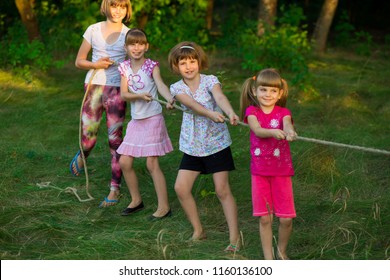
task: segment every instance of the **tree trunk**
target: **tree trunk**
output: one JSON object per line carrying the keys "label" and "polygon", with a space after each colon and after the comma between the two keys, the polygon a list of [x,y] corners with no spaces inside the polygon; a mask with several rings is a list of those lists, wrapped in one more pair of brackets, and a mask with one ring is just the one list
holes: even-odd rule
{"label": "tree trunk", "polygon": [[209,30],[213,29],[212,28],[213,14],[214,0],[208,0],[207,3],[207,14],[206,16],[207,28]]}
{"label": "tree trunk", "polygon": [[317,21],[313,35],[314,49],[317,53],[321,53],[325,52],[326,48],[327,41],[328,35],[334,16],[338,4],[338,0],[325,0],[322,7],[320,15]]}
{"label": "tree trunk", "polygon": [[146,12],[142,12],[139,18],[137,19],[138,27],[139,28],[144,30],[148,21],[148,13]]}
{"label": "tree trunk", "polygon": [[40,35],[38,23],[36,18],[35,13],[33,8],[35,3],[35,0],[15,0],[15,3],[21,17],[21,19],[27,31],[29,41],[31,41],[35,39],[40,39]]}
{"label": "tree trunk", "polygon": [[260,36],[264,34],[265,30],[265,25],[270,26],[274,26],[277,10],[277,0],[259,0],[259,8],[258,21],[257,34]]}

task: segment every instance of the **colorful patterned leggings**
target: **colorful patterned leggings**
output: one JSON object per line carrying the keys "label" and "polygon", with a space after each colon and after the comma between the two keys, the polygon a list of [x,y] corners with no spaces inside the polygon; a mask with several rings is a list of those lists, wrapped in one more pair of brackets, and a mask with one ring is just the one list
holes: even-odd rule
{"label": "colorful patterned leggings", "polygon": [[[125,118],[126,108],[126,102],[121,99],[119,87],[98,85],[90,85],[88,92],[83,105],[81,122],[82,128],[82,136],[81,140],[84,154],[86,159],[96,144],[97,135],[104,110],[106,114],[106,123],[108,131],[108,140],[111,156],[111,165],[112,171],[111,188],[118,189],[120,188],[122,173],[119,163],[119,158],[120,156],[116,151],[123,139],[123,123]],[[88,85],[85,84],[85,91]]]}

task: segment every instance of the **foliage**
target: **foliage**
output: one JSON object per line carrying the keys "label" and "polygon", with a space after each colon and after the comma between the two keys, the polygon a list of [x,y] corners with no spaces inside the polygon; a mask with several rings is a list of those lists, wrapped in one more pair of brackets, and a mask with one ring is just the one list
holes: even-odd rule
{"label": "foliage", "polygon": [[207,48],[208,40],[208,34],[206,28],[206,24],[205,17],[207,1],[203,0],[192,1],[190,0],[172,1],[168,0],[154,1],[148,0],[150,1],[134,2],[135,19],[132,24],[133,25],[142,14],[146,12],[149,16],[149,19],[145,29],[152,47],[159,49],[165,52],[169,51],[176,44],[181,41],[194,41]]}
{"label": "foliage", "polygon": [[266,33],[258,37],[256,28],[257,24],[253,21],[252,28],[246,30],[242,35],[240,39],[242,48],[243,64],[244,69],[249,69],[253,71],[258,71],[261,69],[271,67],[290,72],[295,74],[291,80],[292,84],[299,84],[304,87],[308,80],[309,71],[306,62],[306,57],[311,48],[307,36],[307,31],[304,30],[305,26],[299,26],[303,16],[301,9],[293,5],[290,9],[285,12],[281,18],[277,20],[279,26],[275,27],[267,27]]}
{"label": "foliage", "polygon": [[56,58],[66,58],[70,52],[77,50],[81,43],[82,39],[82,35],[90,24],[94,23],[103,19],[100,13],[100,5],[96,2],[92,1],[70,0],[64,0],[62,4],[55,4],[50,1],[42,1],[39,9],[37,9],[37,14],[40,24],[41,33],[45,34],[42,39],[45,43],[48,52],[53,54]]}
{"label": "foliage", "polygon": [[53,61],[53,57],[47,53],[47,50],[43,42],[39,40],[28,41],[25,29],[21,27],[21,23],[8,29],[9,34],[0,42],[0,54],[3,58],[3,67],[8,66],[12,67],[13,71],[18,73],[27,80],[31,80],[31,72],[36,70],[45,71],[55,65],[60,65],[59,61]]}
{"label": "foliage", "polygon": [[371,54],[373,42],[372,37],[369,32],[363,31],[357,31],[355,27],[350,23],[349,17],[346,11],[343,11],[338,22],[335,27],[335,32],[333,41],[335,45],[340,47],[347,48],[352,48],[357,54],[361,55],[365,55],[367,56]]}

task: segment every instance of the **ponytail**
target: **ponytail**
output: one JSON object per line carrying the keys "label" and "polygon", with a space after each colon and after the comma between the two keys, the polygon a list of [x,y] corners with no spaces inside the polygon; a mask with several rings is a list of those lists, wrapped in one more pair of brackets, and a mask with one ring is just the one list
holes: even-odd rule
{"label": "ponytail", "polygon": [[288,94],[288,85],[285,79],[281,78],[281,82],[282,86],[283,94],[279,100],[276,104],[277,105],[281,107],[286,107],[287,100]]}
{"label": "ponytail", "polygon": [[251,105],[255,105],[257,106],[259,105],[255,94],[256,78],[256,76],[246,79],[242,86],[241,90],[240,103],[240,119],[244,121],[246,108]]}

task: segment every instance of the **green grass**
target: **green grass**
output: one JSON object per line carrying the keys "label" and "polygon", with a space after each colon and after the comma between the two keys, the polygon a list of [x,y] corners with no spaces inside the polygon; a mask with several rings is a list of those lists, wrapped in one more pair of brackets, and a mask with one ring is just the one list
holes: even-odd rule
{"label": "green grass", "polygon": [[[178,111],[164,111],[167,125],[175,151],[159,160],[166,176],[173,217],[159,222],[148,222],[147,217],[154,212],[157,203],[154,189],[143,159],[136,160],[136,168],[146,209],[129,217],[120,217],[120,211],[130,202],[125,182],[122,186],[122,199],[117,207],[98,209],[99,202],[107,195],[110,176],[109,155],[104,121],[99,132],[97,145],[88,160],[90,191],[95,200],[82,203],[71,193],[64,191],[68,187],[76,188],[81,198],[86,198],[85,177],[74,178],[69,174],[68,165],[78,146],[79,109],[83,94],[82,85],[85,73],[71,65],[59,70],[53,70],[46,74],[35,74],[29,82],[2,70],[0,74],[0,167],[1,209],[0,249],[1,259],[106,259],[137,259],[141,260],[166,259],[180,260],[233,259],[232,255],[224,254],[223,249],[228,243],[227,227],[219,201],[213,193],[212,179],[208,176],[201,177],[196,183],[193,190],[208,237],[204,242],[192,243],[187,242],[192,232],[174,192],[173,187],[181,154],[177,149],[182,113]],[[390,160],[388,156],[297,141],[291,144],[296,174],[293,179],[297,214],[288,252],[292,259],[314,259],[321,260],[340,259],[381,260],[390,258],[390,197],[389,192]],[[356,56],[340,51],[331,51],[326,56],[311,58],[310,67],[318,95],[305,95],[292,86],[288,103],[299,135],[354,145],[390,150],[389,131],[390,110],[389,93],[390,62],[386,51],[379,51],[369,58]],[[237,169],[230,176],[231,184],[239,209],[239,225],[244,237],[245,246],[236,259],[262,259],[258,229],[258,218],[252,218],[249,165],[249,129],[240,127],[229,127],[233,142],[232,149]],[[211,73],[218,73],[223,84],[224,91],[238,113],[240,84],[253,74],[237,68],[238,62],[234,58],[212,56]],[[162,75],[168,85],[178,79],[168,71],[164,56],[161,60]]]}

